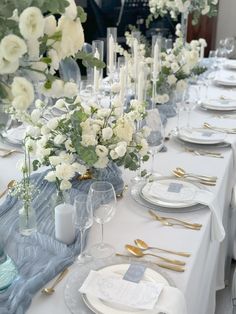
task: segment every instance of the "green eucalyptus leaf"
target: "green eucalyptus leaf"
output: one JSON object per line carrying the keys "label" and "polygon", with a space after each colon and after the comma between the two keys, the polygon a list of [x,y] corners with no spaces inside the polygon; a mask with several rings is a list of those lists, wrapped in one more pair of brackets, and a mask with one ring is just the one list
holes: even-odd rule
{"label": "green eucalyptus leaf", "polygon": [[78,18],[80,18],[81,23],[82,23],[86,22],[87,18],[87,15],[82,7],[78,6],[77,9],[77,14]]}

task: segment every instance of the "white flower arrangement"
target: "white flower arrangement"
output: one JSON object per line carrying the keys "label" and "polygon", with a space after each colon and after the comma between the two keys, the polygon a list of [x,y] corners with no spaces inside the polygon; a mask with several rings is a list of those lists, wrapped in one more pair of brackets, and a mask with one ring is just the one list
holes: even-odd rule
{"label": "white flower arrangement", "polygon": [[172,19],[177,19],[178,15],[182,13],[182,14],[187,13],[193,13],[193,21],[192,19],[193,24],[197,24],[197,23],[201,14],[202,15],[214,16],[217,12],[217,8],[218,0],[161,0],[149,0],[150,14],[146,22],[149,26],[149,23],[160,16],[162,17],[166,15],[166,14],[170,14]]}
{"label": "white flower arrangement", "polygon": [[[132,100],[129,111],[123,114],[117,108],[117,103],[115,99],[111,108],[103,108],[96,105],[89,107],[90,110],[76,99],[70,102],[60,99],[56,103],[53,107],[49,108],[39,100],[37,103],[37,108],[30,113],[26,109],[24,117],[29,125],[27,130],[26,145],[34,158],[33,165],[35,170],[41,166],[48,166],[52,169],[46,176],[47,181],[56,183],[60,190],[71,189],[71,180],[77,173],[84,175],[89,168],[105,168],[111,160],[119,166],[123,165],[131,170],[136,170],[139,165],[139,155],[146,161],[148,158],[148,145],[146,139],[148,135],[146,128],[136,131],[136,124],[144,118],[145,112],[145,105],[140,103],[136,100]],[[62,115],[55,117],[53,114],[55,110],[59,105]]]}

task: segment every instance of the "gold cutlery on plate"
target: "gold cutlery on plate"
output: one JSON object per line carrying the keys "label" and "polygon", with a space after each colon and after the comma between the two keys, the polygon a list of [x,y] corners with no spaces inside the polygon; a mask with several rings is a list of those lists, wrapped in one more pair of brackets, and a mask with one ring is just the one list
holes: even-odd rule
{"label": "gold cutlery on plate", "polygon": [[197,228],[201,228],[202,226],[202,224],[195,223],[191,223],[187,222],[186,221],[171,217],[167,217],[161,216],[155,213],[154,211],[150,210],[148,211],[151,216],[156,220],[160,221],[161,220],[172,221],[176,221],[174,222],[180,223],[184,225]]}
{"label": "gold cutlery on plate", "polygon": [[67,267],[66,269],[62,271],[51,287],[45,288],[42,289],[41,292],[46,295],[50,295],[54,293],[55,291],[54,289],[57,284],[65,277],[69,270]]}
{"label": "gold cutlery on plate", "polygon": [[[178,272],[184,272],[185,270],[185,268],[181,266],[168,264],[159,263],[155,262],[155,263],[152,262],[152,264],[154,264],[160,267],[163,268],[170,270],[172,270]],[[129,255],[122,254],[118,253],[116,253],[116,256],[130,258],[132,257]]]}
{"label": "gold cutlery on plate", "polygon": [[14,187],[14,184],[15,186],[17,182],[15,180],[11,180],[7,185],[6,189],[4,191],[0,193],[0,198],[2,198],[8,191],[10,189]]}
{"label": "gold cutlery on plate", "polygon": [[203,127],[209,129],[214,130],[220,132],[231,134],[236,134],[236,128],[226,128],[213,126],[208,123],[205,122],[203,125]]}
{"label": "gold cutlery on plate", "polygon": [[135,243],[140,249],[145,250],[159,250],[159,251],[172,254],[185,257],[190,257],[191,255],[191,254],[184,252],[180,252],[164,249],[157,247],[150,246],[144,241],[140,239],[135,239],[134,241]]}
{"label": "gold cutlery on plate", "polygon": [[176,260],[171,259],[160,256],[155,254],[149,253],[143,253],[143,251],[139,248],[128,244],[126,245],[125,246],[126,250],[128,250],[131,254],[136,256],[137,257],[151,256],[156,257],[160,259],[165,262],[172,264],[184,266],[186,263],[184,261]]}
{"label": "gold cutlery on plate", "polygon": [[187,175],[184,175],[184,176],[179,173],[175,170],[172,171],[174,175],[178,178],[182,180],[188,179],[189,182],[190,178],[192,180],[197,181],[197,182],[202,184],[204,185],[211,186],[215,186],[216,184],[216,182],[213,182],[200,179],[199,178]]}

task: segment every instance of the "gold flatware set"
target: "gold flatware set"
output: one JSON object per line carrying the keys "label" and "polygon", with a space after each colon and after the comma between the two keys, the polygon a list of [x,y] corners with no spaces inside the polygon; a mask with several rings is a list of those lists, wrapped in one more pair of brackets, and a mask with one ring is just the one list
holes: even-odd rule
{"label": "gold flatware set", "polygon": [[188,179],[197,181],[202,184],[210,186],[215,186],[216,184],[217,178],[216,176],[212,176],[200,175],[186,172],[185,170],[179,167],[175,168],[177,169],[172,170],[173,174],[177,177],[181,179]]}
{"label": "gold flatware set", "polygon": [[0,148],[0,157],[3,158],[7,157],[15,153],[23,153],[23,151],[15,149],[10,149]]}
{"label": "gold flatware set", "polygon": [[44,288],[40,291],[45,295],[51,295],[55,292],[54,287],[55,289],[56,285],[58,285],[67,274],[69,271],[69,269],[67,268],[63,270],[52,285],[51,287]]}
{"label": "gold flatware set", "polygon": [[208,151],[202,150],[198,150],[192,149],[185,147],[185,151],[188,152],[190,152],[198,156],[204,156],[216,158],[224,158],[221,153]]}
{"label": "gold flatware set", "polygon": [[7,186],[4,191],[0,193],[0,198],[2,198],[8,191],[9,190],[15,186],[17,182],[15,180],[11,180],[7,185]]}
{"label": "gold flatware set", "polygon": [[221,132],[229,134],[236,134],[236,128],[225,128],[221,127],[213,126],[206,122],[204,122],[203,127],[207,129],[213,130],[219,132]]}

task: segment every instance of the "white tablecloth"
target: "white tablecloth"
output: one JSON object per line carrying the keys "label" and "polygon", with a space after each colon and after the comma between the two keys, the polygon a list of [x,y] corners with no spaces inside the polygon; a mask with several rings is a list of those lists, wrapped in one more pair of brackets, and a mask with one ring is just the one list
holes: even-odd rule
{"label": "white tablecloth", "polygon": [[[208,175],[218,175],[217,187],[207,187],[216,194],[219,202],[220,213],[226,232],[226,239],[221,243],[210,241],[211,212],[208,208],[190,213],[179,213],[178,218],[203,224],[201,231],[194,231],[187,229],[167,227],[150,219],[146,208],[136,203],[129,194],[131,186],[130,179],[136,174],[126,171],[124,173],[124,182],[129,185],[129,189],[118,203],[116,214],[112,220],[104,226],[105,234],[105,241],[113,245],[117,252],[125,253],[124,245],[128,243],[132,244],[135,238],[141,238],[151,245],[176,250],[189,252],[192,254],[190,258],[186,258],[187,264],[185,273],[181,273],[165,270],[185,296],[189,314],[213,314],[215,309],[215,290],[224,288],[225,272],[225,261],[227,260],[228,250],[229,219],[231,214],[230,209],[230,201],[233,184],[234,160],[231,148],[219,148],[220,152],[224,155],[224,159],[212,158],[204,156],[197,156],[185,151],[184,146],[172,139],[167,144],[168,152],[158,154],[155,159],[155,170],[164,175],[169,175],[174,168],[178,166],[182,167],[188,171]],[[29,314],[40,314],[49,313],[66,314],[70,313],[64,301],[63,293],[66,279],[57,288],[55,294],[47,298],[39,292],[34,296],[31,306],[27,312]],[[20,155],[14,155],[0,161],[0,190],[2,190],[10,179],[20,177],[14,166]],[[191,121],[194,126],[199,126],[216,114],[196,108],[192,115]],[[215,97],[220,96],[228,96],[236,98],[236,89],[227,89],[210,85],[209,94]],[[87,248],[100,241],[100,227],[95,223],[90,231],[87,244]],[[169,120],[167,127],[166,134],[173,128],[176,122],[176,117]],[[70,273],[79,266],[75,264],[71,266]],[[178,216],[173,214],[169,216]]]}

